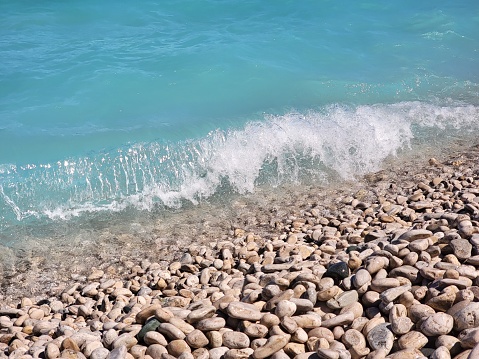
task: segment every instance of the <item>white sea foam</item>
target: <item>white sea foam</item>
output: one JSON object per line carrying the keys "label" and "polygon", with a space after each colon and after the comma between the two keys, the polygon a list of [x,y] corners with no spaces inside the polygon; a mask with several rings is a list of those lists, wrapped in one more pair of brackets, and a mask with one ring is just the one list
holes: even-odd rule
{"label": "white sea foam", "polygon": [[303,113],[293,111],[284,115],[267,115],[263,121],[250,122],[242,129],[225,131],[217,130],[202,139],[168,144],[159,143],[137,144],[91,157],[65,159],[56,163],[12,169],[2,172],[0,179],[0,208],[5,214],[3,220],[8,221],[10,217],[20,221],[27,217],[47,217],[51,219],[68,219],[86,212],[109,212],[120,211],[132,206],[141,210],[150,210],[159,204],[169,207],[179,207],[185,201],[195,203],[209,197],[226,186],[228,190],[242,194],[254,191],[257,185],[265,184],[274,186],[286,182],[298,182],[310,176],[318,178],[329,172],[348,179],[379,169],[384,158],[410,147],[412,139],[418,136],[417,128],[440,130],[444,137],[449,129],[478,131],[479,108],[471,105],[440,106],[421,102],[403,102],[389,105],[352,106],[334,105]]}

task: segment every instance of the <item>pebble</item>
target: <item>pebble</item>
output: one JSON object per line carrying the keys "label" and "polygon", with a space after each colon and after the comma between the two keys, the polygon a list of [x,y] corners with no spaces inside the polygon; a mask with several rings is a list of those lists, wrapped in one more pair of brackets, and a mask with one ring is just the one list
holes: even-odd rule
{"label": "pebble", "polygon": [[440,312],[431,315],[424,320],[420,327],[422,333],[427,336],[436,336],[445,335],[449,333],[453,329],[454,321],[453,317],[451,315],[444,313]]}
{"label": "pebble", "polygon": [[372,350],[376,351],[377,350],[383,350],[386,354],[390,352],[393,346],[394,342],[394,335],[390,329],[390,323],[384,323],[376,326],[369,331],[367,335],[367,340]]}
{"label": "pebble", "polygon": [[205,334],[201,330],[195,329],[187,335],[185,339],[188,344],[191,348],[195,348],[195,349],[207,346],[209,343],[209,341]]}
{"label": "pebble", "polygon": [[190,347],[186,341],[181,339],[176,339],[178,340],[173,340],[169,342],[166,348],[169,354],[175,357],[177,357],[181,354],[185,352],[191,352],[191,348]]}
{"label": "pebble", "polygon": [[254,350],[253,355],[253,359],[261,359],[266,358],[285,347],[289,341],[291,337],[288,333],[284,335],[273,335],[269,337],[264,345]]}
{"label": "pebble", "polygon": [[260,320],[263,314],[257,309],[257,307],[252,304],[245,303],[241,302],[233,302],[228,305],[227,310],[227,314],[234,318],[239,319],[252,321],[256,321]]}
{"label": "pebble", "polygon": [[328,267],[326,272],[324,273],[324,277],[330,277],[334,279],[335,281],[339,281],[344,279],[348,277],[350,275],[350,271],[348,266],[346,262],[341,261],[333,264]]}
{"label": "pebble", "polygon": [[230,349],[241,349],[248,348],[250,344],[250,342],[249,337],[245,334],[241,332],[229,331],[227,331],[223,333],[223,345],[229,348]]}
{"label": "pebble", "polygon": [[0,305],[0,350],[12,357],[78,358],[213,359],[244,359],[248,358],[301,359],[335,358],[339,359],[474,358],[479,355],[479,225],[477,221],[479,181],[471,169],[434,161],[431,175],[405,177],[409,184],[401,188],[400,181],[380,180],[374,190],[364,189],[351,196],[342,194],[337,207],[325,210],[319,201],[307,199],[308,204],[293,214],[266,219],[272,212],[265,211],[263,219],[258,214],[255,221],[272,225],[274,233],[263,236],[235,226],[230,232],[206,245],[196,245],[178,251],[177,262],[152,263],[146,259],[138,263],[122,258],[117,264],[123,266],[124,278],[114,269],[101,266],[79,276],[59,294],[37,299],[25,297],[11,309]]}
{"label": "pebble", "polygon": [[453,314],[454,328],[458,331],[471,328],[478,327],[479,325],[479,302],[474,302],[469,304],[462,309]]}
{"label": "pebble", "polygon": [[275,313],[275,314],[278,318],[289,317],[293,316],[297,309],[297,307],[295,303],[290,301],[291,300],[281,300],[276,304]]}
{"label": "pebble", "polygon": [[222,328],[226,325],[226,322],[224,318],[220,317],[213,317],[215,318],[210,318],[204,319],[200,321],[196,324],[196,328],[202,331],[207,331],[218,330]]}

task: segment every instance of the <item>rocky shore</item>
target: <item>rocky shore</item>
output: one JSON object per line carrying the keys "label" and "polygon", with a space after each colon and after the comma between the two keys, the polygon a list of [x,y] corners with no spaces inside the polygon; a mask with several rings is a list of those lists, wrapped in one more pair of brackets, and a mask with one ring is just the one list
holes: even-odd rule
{"label": "rocky shore", "polygon": [[25,296],[12,305],[2,304],[0,311],[0,357],[21,358],[64,358],[259,359],[318,359],[400,358],[469,359],[479,358],[479,159],[477,147],[444,161],[432,159],[423,168],[413,171],[402,169],[394,173],[379,172],[366,177],[360,189],[333,199],[327,210],[319,203],[305,200],[284,217],[270,215],[256,231],[250,226],[237,226],[227,235],[210,242],[197,243],[178,253],[172,261],[155,261],[150,258],[139,261],[123,258],[121,264],[128,272],[120,277],[111,267],[93,268],[88,275],[58,292],[41,298]]}

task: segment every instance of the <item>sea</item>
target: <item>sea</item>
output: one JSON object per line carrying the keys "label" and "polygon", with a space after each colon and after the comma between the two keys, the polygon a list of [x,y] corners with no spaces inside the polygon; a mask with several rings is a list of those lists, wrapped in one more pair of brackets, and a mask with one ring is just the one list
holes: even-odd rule
{"label": "sea", "polygon": [[228,0],[96,1],[21,0],[0,2],[0,255],[10,270],[15,267],[15,257],[38,251],[53,253],[66,246],[77,246],[79,257],[84,240],[100,246],[106,230],[112,233],[107,242],[113,246],[119,232],[134,233],[128,241],[140,236],[147,224],[195,222],[232,208],[231,204],[267,191],[280,191],[302,185],[323,186],[356,179],[369,172],[381,170],[386,160],[446,150],[459,140],[472,144],[479,133],[479,2],[475,0],[437,1]]}

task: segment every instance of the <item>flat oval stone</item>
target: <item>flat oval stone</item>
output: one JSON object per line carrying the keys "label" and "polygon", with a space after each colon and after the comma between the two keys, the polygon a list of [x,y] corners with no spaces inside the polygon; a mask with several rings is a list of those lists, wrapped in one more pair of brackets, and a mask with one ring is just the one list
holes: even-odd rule
{"label": "flat oval stone", "polygon": [[280,300],[276,305],[275,311],[275,315],[279,317],[277,318],[289,317],[293,316],[296,311],[297,307],[295,303],[288,300]]}
{"label": "flat oval stone", "polygon": [[321,316],[317,314],[313,313],[307,313],[309,314],[305,314],[297,316],[292,317],[300,328],[307,329],[315,328],[321,326]]}
{"label": "flat oval stone", "polygon": [[131,349],[130,348],[138,343],[137,339],[129,333],[126,333],[122,334],[112,343],[111,348],[114,349],[118,348],[122,346],[126,346],[127,349]]}
{"label": "flat oval stone", "polygon": [[348,329],[344,334],[341,339],[344,344],[345,344],[347,348],[355,347],[359,347],[362,348],[366,346],[366,340],[363,334],[357,330],[353,329]]}
{"label": "flat oval stone", "polygon": [[250,341],[247,335],[241,332],[231,331],[227,331],[223,333],[223,345],[229,348],[230,349],[243,349],[249,347],[250,343]]}
{"label": "flat oval stone", "polygon": [[186,319],[186,321],[192,324],[202,320],[203,319],[212,317],[215,313],[217,309],[213,306],[204,306],[204,307],[191,311],[188,315]]}
{"label": "flat oval stone", "polygon": [[48,359],[52,359],[56,358],[60,356],[60,351],[58,346],[52,343],[48,343],[45,349],[45,357]]}
{"label": "flat oval stone", "polygon": [[178,339],[172,341],[167,345],[167,349],[169,354],[175,356],[173,357],[177,357],[180,355],[185,352],[191,352],[191,349],[188,344],[185,340]]}
{"label": "flat oval stone", "polygon": [[457,239],[451,240],[449,244],[452,248],[454,252],[454,253],[458,259],[463,260],[468,258],[471,257],[472,251],[472,245],[468,240],[464,239],[460,238],[462,239]]}
{"label": "flat oval stone", "polygon": [[144,335],[143,340],[147,345],[159,344],[166,347],[168,343],[165,337],[160,333],[156,331],[149,331]]}
{"label": "flat oval stone", "polygon": [[422,319],[434,314],[435,313],[434,309],[427,305],[423,304],[413,304],[409,309],[409,316],[415,323]]}
{"label": "flat oval stone", "polygon": [[186,341],[190,347],[195,348],[199,348],[204,347],[209,344],[209,341],[205,335],[201,330],[195,329],[186,336]]}
{"label": "flat oval stone", "polygon": [[180,330],[186,335],[193,331],[195,328],[191,325],[182,319],[175,317],[171,319],[170,318],[169,324],[171,324],[173,325]]}
{"label": "flat oval stone", "polygon": [[420,349],[425,346],[428,342],[428,338],[422,333],[418,331],[410,331],[410,332],[403,335],[399,338],[398,343],[399,347],[402,349],[413,348]]}
{"label": "flat oval stone", "polygon": [[427,336],[434,336],[445,335],[449,333],[453,329],[454,321],[453,317],[451,315],[444,313],[440,312],[432,315],[426,318],[422,324],[420,328],[422,333]]}
{"label": "flat oval stone", "polygon": [[409,242],[419,239],[432,237],[433,233],[431,231],[422,229],[413,229],[415,230],[410,230],[406,232],[399,236],[398,240],[405,240]]}
{"label": "flat oval stone", "polygon": [[297,309],[296,310],[297,313],[305,313],[310,311],[314,308],[314,304],[308,299],[295,298],[291,298],[290,301],[295,304]]}
{"label": "flat oval stone", "polygon": [[202,331],[216,331],[222,328],[226,325],[226,322],[224,318],[220,317],[216,317],[212,318],[208,318],[201,320],[196,324],[196,328]]}
{"label": "flat oval stone", "polygon": [[390,324],[388,323],[383,323],[376,326],[369,331],[367,335],[367,340],[370,346],[374,351],[382,349],[386,352],[386,354],[390,352],[393,346],[394,340],[394,335],[390,329],[389,330]]}
{"label": "flat oval stone", "polygon": [[392,302],[405,292],[411,289],[411,285],[409,284],[405,284],[407,285],[398,286],[400,287],[391,288],[381,293],[380,296],[381,301],[385,304],[388,304]]}
{"label": "flat oval stone", "polygon": [[256,321],[260,320],[263,315],[257,308],[257,307],[252,304],[240,302],[230,302],[226,308],[227,314],[234,318],[239,319],[251,321]]}
{"label": "flat oval stone", "polygon": [[261,338],[265,337],[268,333],[268,329],[269,328],[264,325],[255,323],[252,323],[244,329],[244,333],[247,335],[252,338]]}
{"label": "flat oval stone", "polygon": [[252,348],[245,348],[243,349],[231,349],[224,354],[224,358],[222,359],[246,359],[250,358],[254,351]]}
{"label": "flat oval stone", "polygon": [[479,326],[479,302],[473,302],[468,305],[462,309],[453,314],[454,322],[454,328],[459,331]]}
{"label": "flat oval stone", "polygon": [[352,278],[352,282],[353,286],[357,289],[370,282],[371,282],[372,278],[370,273],[365,269],[359,269]]}
{"label": "flat oval stone", "polygon": [[356,290],[351,290],[339,294],[339,295],[327,301],[327,305],[329,308],[336,309],[340,309],[348,306],[358,301],[359,300],[359,296]]}
{"label": "flat oval stone", "polygon": [[375,291],[379,293],[381,293],[386,290],[400,286],[400,283],[398,279],[394,278],[380,278],[372,280],[370,288]]}

